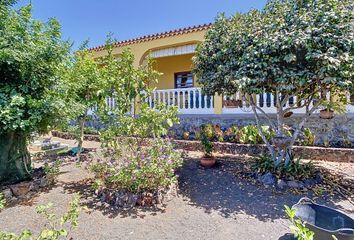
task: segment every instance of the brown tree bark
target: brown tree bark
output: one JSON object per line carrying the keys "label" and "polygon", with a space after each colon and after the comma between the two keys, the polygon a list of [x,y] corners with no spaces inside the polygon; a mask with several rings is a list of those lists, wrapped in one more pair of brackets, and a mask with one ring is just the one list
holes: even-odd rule
{"label": "brown tree bark", "polygon": [[9,184],[22,181],[31,178],[31,161],[29,152],[27,148],[27,139],[25,134],[21,132],[11,132],[7,133],[0,134],[0,185],[9,183]]}
{"label": "brown tree bark", "polygon": [[84,139],[84,133],[85,125],[86,115],[80,118],[79,119],[78,124],[79,122],[79,135],[77,140],[78,142],[78,143],[77,160],[79,161],[80,160],[81,150],[82,152],[82,147]]}

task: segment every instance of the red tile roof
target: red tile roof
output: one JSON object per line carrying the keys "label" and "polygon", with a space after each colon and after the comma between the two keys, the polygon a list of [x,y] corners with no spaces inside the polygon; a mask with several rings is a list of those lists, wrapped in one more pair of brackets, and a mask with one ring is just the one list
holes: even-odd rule
{"label": "red tile roof", "polygon": [[[211,27],[212,23],[207,24],[199,25],[194,26],[177,29],[160,33],[149,35],[147,35],[133,39],[116,42],[114,43],[114,47],[118,47],[125,46],[137,43],[145,42],[163,38],[194,32],[205,30]],[[105,48],[105,44],[100,46],[94,47],[89,49],[89,51],[95,51],[97,52],[102,50]]]}

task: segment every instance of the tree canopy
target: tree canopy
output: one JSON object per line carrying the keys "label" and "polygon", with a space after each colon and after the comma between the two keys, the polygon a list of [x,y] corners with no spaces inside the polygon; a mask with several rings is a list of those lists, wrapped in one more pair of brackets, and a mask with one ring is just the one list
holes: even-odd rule
{"label": "tree canopy", "polygon": [[46,131],[49,124],[60,108],[59,102],[54,101],[50,94],[58,83],[59,71],[69,51],[69,44],[61,40],[60,25],[55,19],[51,19],[46,23],[31,19],[31,5],[25,6],[17,11],[6,5],[0,5],[0,134],[13,131],[18,131],[29,133],[36,131]]}
{"label": "tree canopy", "polygon": [[31,14],[32,6],[28,5],[17,10],[11,6],[17,1],[2,0],[0,6],[0,154],[0,182],[6,179],[10,181],[17,181],[29,177],[31,167],[29,154],[26,147],[26,143],[31,133],[36,132],[46,132],[55,119],[62,106],[63,102],[56,98],[55,92],[62,67],[68,55],[70,45],[61,39],[60,24],[54,18],[45,23],[33,19]]}
{"label": "tree canopy", "polygon": [[238,89],[248,93],[271,92],[279,92],[290,95],[316,92],[322,89],[329,89],[333,87],[343,89],[353,88],[353,18],[353,0],[276,0],[269,2],[262,11],[253,10],[245,14],[237,14],[229,20],[220,14],[211,30],[206,35],[206,41],[199,47],[195,60],[195,72],[205,91],[209,93],[235,93]]}
{"label": "tree canopy", "polygon": [[[277,158],[279,163],[285,156],[289,159],[291,148],[306,120],[322,105],[328,104],[328,99],[325,99],[326,92],[344,92],[353,90],[354,72],[354,33],[353,29],[354,13],[354,2],[350,0],[271,0],[262,11],[254,10],[244,14],[237,13],[230,20],[223,15],[218,16],[212,28],[207,32],[205,42],[199,45],[194,61],[194,71],[204,91],[208,94],[234,94],[238,92],[243,93],[243,99],[250,104],[255,115],[259,131],[273,158]],[[281,149],[277,153],[262,133],[259,114],[263,116],[268,120],[270,126],[276,130],[278,137],[283,137],[287,143],[286,149]],[[260,93],[271,93],[275,98],[275,104],[277,109],[276,118],[272,118],[258,106],[254,97],[249,97]],[[302,107],[305,113],[299,122],[290,140],[285,138],[287,130],[284,121],[285,114]],[[286,105],[290,98],[295,99],[291,107]]]}

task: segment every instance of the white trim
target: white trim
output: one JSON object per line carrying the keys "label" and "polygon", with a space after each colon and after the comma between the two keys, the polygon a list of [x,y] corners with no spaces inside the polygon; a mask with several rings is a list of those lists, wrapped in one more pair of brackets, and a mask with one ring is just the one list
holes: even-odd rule
{"label": "white trim", "polygon": [[150,55],[153,58],[159,58],[163,57],[172,56],[182,55],[194,53],[196,49],[197,45],[198,44],[188,44],[190,45],[185,45],[176,47],[168,48],[157,50],[151,52]]}

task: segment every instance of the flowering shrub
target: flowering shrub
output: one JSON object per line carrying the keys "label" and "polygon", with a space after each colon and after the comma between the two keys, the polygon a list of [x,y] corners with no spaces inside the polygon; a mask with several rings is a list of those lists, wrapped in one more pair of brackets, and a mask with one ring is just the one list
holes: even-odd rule
{"label": "flowering shrub", "polygon": [[136,193],[149,192],[154,193],[163,188],[167,188],[176,181],[175,171],[182,163],[181,153],[173,149],[173,144],[167,139],[162,138],[167,135],[169,128],[179,121],[177,107],[162,105],[156,105],[153,110],[146,104],[142,104],[140,111],[138,116],[130,115],[115,115],[115,121],[109,122],[105,131],[101,133],[101,137],[104,156],[97,163],[92,166],[92,171],[95,173],[97,180],[92,187],[98,190],[106,188],[123,192]]}
{"label": "flowering shrub", "polygon": [[92,170],[107,188],[137,193],[145,191],[149,191],[153,192],[161,188],[166,188],[176,181],[175,170],[182,165],[182,160],[180,152],[174,150],[172,145],[169,141],[160,139],[155,139],[147,146],[141,147],[139,151],[135,151],[129,146],[136,143],[132,138],[121,145],[123,151],[112,152],[110,153],[112,157],[105,160],[101,160],[96,164],[92,166]]}

